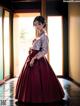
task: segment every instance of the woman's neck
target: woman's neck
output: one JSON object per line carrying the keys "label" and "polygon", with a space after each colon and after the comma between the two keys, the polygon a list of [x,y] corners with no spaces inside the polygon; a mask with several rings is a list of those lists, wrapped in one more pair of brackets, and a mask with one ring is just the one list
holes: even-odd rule
{"label": "woman's neck", "polygon": [[40,31],[38,31],[38,36],[36,37],[39,37],[44,33],[46,32],[43,30]]}
{"label": "woman's neck", "polygon": [[44,32],[44,30],[43,30],[41,31],[40,32],[40,37]]}

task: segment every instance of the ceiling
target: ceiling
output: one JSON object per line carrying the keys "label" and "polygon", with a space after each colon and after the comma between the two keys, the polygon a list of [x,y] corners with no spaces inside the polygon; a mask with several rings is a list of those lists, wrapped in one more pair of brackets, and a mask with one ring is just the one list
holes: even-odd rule
{"label": "ceiling", "polygon": [[[11,2],[36,2],[41,1],[43,0],[11,0]],[[44,0],[47,1],[62,1],[60,0]]]}

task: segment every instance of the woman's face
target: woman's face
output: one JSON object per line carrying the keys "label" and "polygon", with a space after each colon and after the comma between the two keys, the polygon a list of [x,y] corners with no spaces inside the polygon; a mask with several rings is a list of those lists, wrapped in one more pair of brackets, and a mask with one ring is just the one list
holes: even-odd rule
{"label": "woman's face", "polygon": [[44,25],[43,24],[38,22],[39,21],[35,21],[34,23],[34,27],[37,28],[35,29],[41,31],[42,30]]}

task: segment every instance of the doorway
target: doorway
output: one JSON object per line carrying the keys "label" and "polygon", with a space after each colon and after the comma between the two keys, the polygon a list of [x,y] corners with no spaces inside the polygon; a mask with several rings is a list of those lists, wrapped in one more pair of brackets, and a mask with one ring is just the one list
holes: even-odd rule
{"label": "doorway", "polygon": [[0,8],[0,84],[1,84],[6,80],[10,78],[10,12],[6,10],[1,7]]}
{"label": "doorway", "polygon": [[62,70],[63,66],[63,42],[62,44],[63,40],[63,36],[62,31],[63,33],[62,20],[62,16],[48,16],[48,30],[49,44],[49,61],[54,71],[57,76],[60,75],[60,76],[63,75],[63,70],[62,72],[63,68]]}
{"label": "doorway", "polygon": [[[4,48],[3,46],[4,50],[4,79],[8,79],[10,75],[10,26],[8,25],[10,25],[9,21],[10,23],[9,18],[9,12],[5,10],[4,13]],[[6,51],[6,49],[7,49],[7,50]]]}
{"label": "doorway", "polygon": [[35,37],[35,31],[33,25],[33,21],[36,16],[40,15],[40,13],[16,13],[14,14],[13,27],[13,37],[14,51],[14,76],[17,77],[18,77],[21,71],[25,61],[28,55],[29,48],[31,47],[32,41]]}

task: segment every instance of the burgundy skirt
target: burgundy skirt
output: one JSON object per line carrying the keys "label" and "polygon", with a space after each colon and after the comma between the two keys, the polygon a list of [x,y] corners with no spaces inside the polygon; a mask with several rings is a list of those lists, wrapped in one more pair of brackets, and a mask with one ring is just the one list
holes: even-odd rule
{"label": "burgundy skirt", "polygon": [[24,102],[40,103],[52,102],[60,100],[64,97],[64,92],[60,83],[52,69],[46,58],[43,57],[38,60],[35,60],[35,61],[32,67],[30,67],[30,63],[29,65],[31,58],[32,60],[32,56],[33,58],[37,52],[38,54],[38,51],[36,50],[32,50],[32,51],[27,58],[24,65],[22,70],[18,78],[16,86],[15,99],[19,99],[17,100]]}

